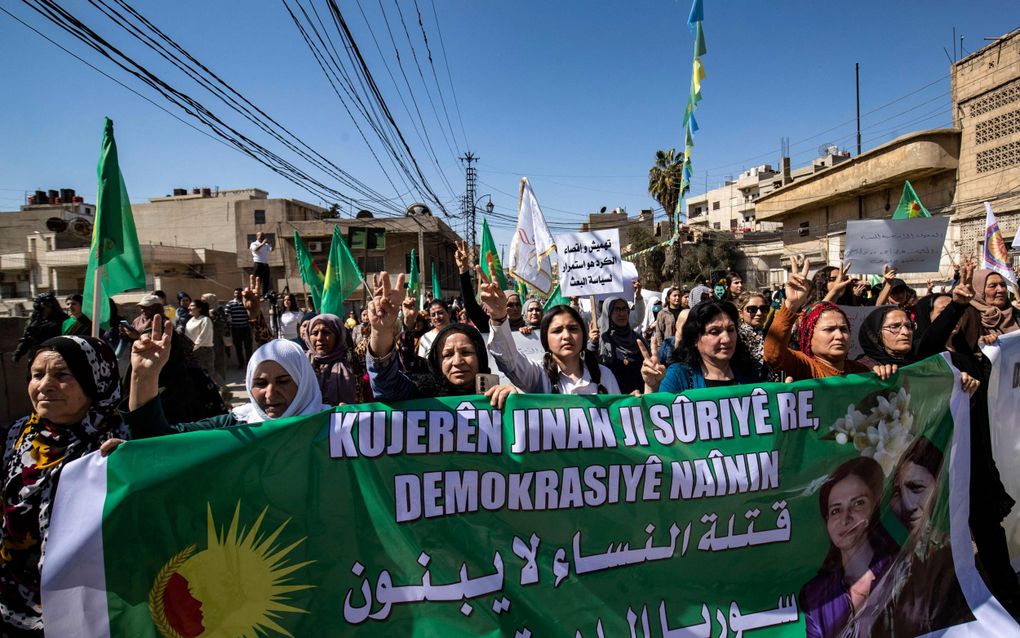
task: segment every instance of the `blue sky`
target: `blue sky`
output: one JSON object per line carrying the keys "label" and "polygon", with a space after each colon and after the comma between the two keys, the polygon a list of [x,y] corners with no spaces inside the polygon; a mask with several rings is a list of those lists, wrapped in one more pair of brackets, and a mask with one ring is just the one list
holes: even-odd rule
{"label": "blue sky", "polygon": [[[429,66],[423,69],[437,111],[430,108],[393,0],[339,2],[382,92],[431,184],[453,212],[464,187],[463,166],[455,158],[468,148],[480,157],[478,195],[491,194],[498,214],[515,215],[518,178],[527,174],[555,232],[582,222],[587,212],[623,205],[631,214],[657,206],[645,191],[656,149],[682,146],[681,118],[690,80],[691,36],[685,22],[691,3],[644,0],[621,2],[479,2],[434,0],[418,0],[449,118],[448,125]],[[1020,25],[1020,2],[991,0],[965,6],[958,2],[854,2],[705,0],[706,70],[694,156],[695,194],[751,167],[778,161],[781,136],[790,138],[794,167],[809,162],[825,142],[854,149],[854,62],[861,64],[861,106],[865,150],[911,130],[950,125],[949,64],[954,26],[967,53]],[[49,43],[6,14],[0,12],[0,210],[16,210],[26,190],[72,187],[94,200],[96,163],[104,115],[115,121],[122,168],[133,201],[167,193],[178,186],[260,187],[275,195],[320,203],[318,198],[247,157],[181,123]],[[286,13],[283,2],[177,2],[136,2],[133,6],[244,95],[331,160],[390,199],[400,195],[385,178]],[[230,114],[222,104],[142,49],[86,3],[69,3],[72,13],[217,113]],[[6,1],[1,6],[90,62],[166,107],[166,102],[20,3]],[[411,107],[379,6],[386,11],[439,166],[433,164],[400,99]],[[426,55],[413,1],[398,0],[417,54]],[[493,219],[497,243],[508,241],[510,223]],[[379,41],[383,55],[376,50],[368,24]],[[450,66],[443,64],[440,37]]]}

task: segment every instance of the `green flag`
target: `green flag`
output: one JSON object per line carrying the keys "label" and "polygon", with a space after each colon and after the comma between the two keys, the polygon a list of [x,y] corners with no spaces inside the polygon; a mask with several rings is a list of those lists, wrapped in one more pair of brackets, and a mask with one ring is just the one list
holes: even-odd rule
{"label": "green flag", "polygon": [[[144,288],[146,284],[144,268],[126,187],[119,166],[112,121],[106,117],[98,172],[98,190],[95,220],[83,294],[83,313],[101,327],[107,327],[109,323],[109,301],[110,295],[138,288]],[[99,321],[95,322],[94,311],[94,289],[95,273],[102,267],[99,295]]]}
{"label": "green flag", "polygon": [[522,301],[526,300],[528,295],[528,290],[526,285],[523,280],[518,279],[516,282],[516,290]]}
{"label": "green flag", "polygon": [[314,263],[299,233],[295,229],[294,236],[294,240],[299,268],[300,276],[305,285],[309,289],[314,308],[317,310],[321,309],[321,305],[324,280],[324,276]]}
{"label": "green flag", "polygon": [[416,251],[412,247],[411,256],[411,261],[408,285],[408,296],[417,300],[419,304],[421,303],[420,296],[421,289],[420,272]]}
{"label": "green flag", "polygon": [[340,232],[339,226],[335,226],[331,243],[328,265],[325,275],[320,312],[343,316],[343,303],[362,282],[362,275]]}
{"label": "green flag", "polygon": [[[508,286],[494,240],[487,224],[487,220],[483,219],[483,224],[479,263],[482,271],[490,280],[498,280],[501,289],[506,290]],[[488,258],[491,255],[496,272],[495,276],[489,271]]]}
{"label": "green flag", "polygon": [[440,283],[439,278],[436,271],[435,263],[434,260],[431,264],[432,285],[433,295],[433,299],[442,299],[443,297]]}
{"label": "green flag", "polygon": [[543,308],[544,311],[548,311],[553,307],[559,305],[569,305],[570,299],[562,295],[559,284],[557,284],[553,290],[549,298],[546,302]]}
{"label": "green flag", "polygon": [[891,219],[907,219],[921,217],[931,217],[930,213],[923,205],[909,182],[906,180],[900,201]]}

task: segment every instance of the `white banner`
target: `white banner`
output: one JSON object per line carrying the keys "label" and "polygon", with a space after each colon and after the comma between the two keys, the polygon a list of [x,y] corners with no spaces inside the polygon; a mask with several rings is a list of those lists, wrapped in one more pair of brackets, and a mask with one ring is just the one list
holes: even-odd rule
{"label": "white banner", "polygon": [[994,345],[982,347],[982,351],[992,364],[988,390],[989,423],[993,455],[1003,484],[1009,494],[1018,503],[1003,522],[1012,563],[1015,570],[1020,564],[1020,465],[1016,462],[1020,455],[1020,429],[1017,418],[1020,413],[1020,330],[999,337]]}
{"label": "white banner", "polygon": [[624,291],[622,263],[618,228],[584,233],[570,233],[556,236],[557,251],[560,268],[560,283],[561,293],[565,296],[573,296],[604,295],[610,293],[619,293]]}
{"label": "white banner", "polygon": [[853,262],[852,271],[860,273],[878,274],[883,272],[883,265],[887,264],[901,273],[926,273],[939,271],[949,220],[946,216],[927,218],[923,217],[898,220],[885,219],[847,221],[846,240],[843,262]]}

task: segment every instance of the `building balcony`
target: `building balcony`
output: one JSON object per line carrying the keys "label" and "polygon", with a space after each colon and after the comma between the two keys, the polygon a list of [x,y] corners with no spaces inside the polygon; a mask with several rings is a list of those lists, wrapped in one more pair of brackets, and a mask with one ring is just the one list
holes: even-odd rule
{"label": "building balcony", "polygon": [[18,253],[0,254],[0,271],[17,271],[26,270],[30,267],[31,261],[29,253]]}

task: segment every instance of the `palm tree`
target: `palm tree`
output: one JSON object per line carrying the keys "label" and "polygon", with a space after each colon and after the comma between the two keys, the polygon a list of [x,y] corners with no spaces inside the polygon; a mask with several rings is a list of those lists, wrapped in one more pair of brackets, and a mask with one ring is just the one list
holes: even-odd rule
{"label": "palm tree", "polygon": [[[669,218],[671,227],[673,226],[676,207],[682,194],[680,190],[681,186],[683,165],[683,154],[678,156],[674,148],[667,151],[657,150],[655,164],[649,171],[649,180],[648,191],[663,207]],[[663,276],[672,278],[678,273],[681,259],[680,242],[675,242],[667,248],[662,271]]]}
{"label": "palm tree", "polygon": [[676,149],[670,149],[666,151],[660,150],[656,151],[656,159],[655,164],[649,171],[648,193],[662,206],[672,222],[675,209],[681,195],[680,190],[683,161],[683,156],[676,153]]}

